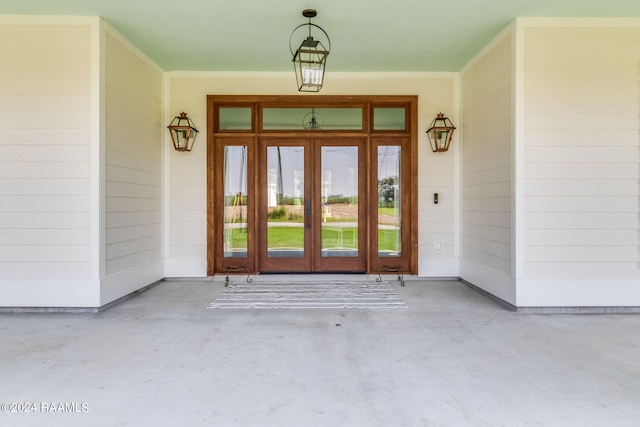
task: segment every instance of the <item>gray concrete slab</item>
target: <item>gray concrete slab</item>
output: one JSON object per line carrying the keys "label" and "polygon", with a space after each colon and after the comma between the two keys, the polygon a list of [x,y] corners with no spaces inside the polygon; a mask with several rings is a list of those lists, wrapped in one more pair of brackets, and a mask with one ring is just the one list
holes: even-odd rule
{"label": "gray concrete slab", "polygon": [[[165,282],[102,313],[0,313],[0,401],[4,409],[29,411],[0,413],[0,426],[205,426],[637,426],[640,422],[640,316],[631,314],[573,315],[538,315],[511,312],[458,281],[413,281],[395,288],[410,308],[406,309],[345,309],[281,310],[272,309],[214,310],[205,308],[224,288],[220,281],[190,281]],[[33,407],[16,406],[34,401]]]}

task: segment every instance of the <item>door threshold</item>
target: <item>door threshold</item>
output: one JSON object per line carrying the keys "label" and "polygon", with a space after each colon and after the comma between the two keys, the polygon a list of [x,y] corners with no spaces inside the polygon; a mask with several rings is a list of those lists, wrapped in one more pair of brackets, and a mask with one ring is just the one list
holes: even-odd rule
{"label": "door threshold", "polygon": [[257,274],[260,275],[274,275],[278,274],[295,275],[363,275],[367,273],[364,271],[327,271],[317,272],[295,271],[262,271]]}
{"label": "door threshold", "polygon": [[364,282],[374,281],[378,278],[378,274],[368,274],[364,273],[356,274],[352,272],[342,273],[318,273],[314,272],[310,273],[302,273],[298,272],[294,273],[270,272],[251,276],[253,282],[289,282],[293,283],[298,282],[325,282],[329,281]]}

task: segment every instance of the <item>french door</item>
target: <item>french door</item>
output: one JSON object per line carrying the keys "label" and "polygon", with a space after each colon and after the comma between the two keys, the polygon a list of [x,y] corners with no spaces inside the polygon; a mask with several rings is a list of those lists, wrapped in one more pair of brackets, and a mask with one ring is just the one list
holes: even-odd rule
{"label": "french door", "polygon": [[239,272],[251,273],[270,272],[390,272],[417,273],[417,96],[215,96],[207,97],[207,254],[208,274]]}
{"label": "french door", "polygon": [[258,158],[258,213],[257,217],[258,257],[258,267],[260,271],[323,272],[337,271],[364,272],[366,268],[366,174],[366,163],[364,159],[364,139],[360,137],[342,138],[275,138],[265,137],[260,139]]}

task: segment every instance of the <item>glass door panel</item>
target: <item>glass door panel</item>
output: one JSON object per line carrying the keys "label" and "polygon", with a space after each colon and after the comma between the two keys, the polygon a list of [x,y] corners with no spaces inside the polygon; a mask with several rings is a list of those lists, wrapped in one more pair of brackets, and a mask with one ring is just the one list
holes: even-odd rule
{"label": "glass door panel", "polygon": [[267,220],[267,258],[304,258],[305,240],[305,209],[304,188],[305,176],[304,159],[305,151],[303,146],[267,146],[267,173],[266,188]]}
{"label": "glass door panel", "polygon": [[362,169],[362,154],[365,141],[361,138],[345,139],[330,139],[263,138],[261,144],[261,171],[259,177],[260,197],[258,215],[259,270],[264,272],[293,271],[364,271],[366,262],[364,246],[366,234],[362,231],[366,225],[362,194],[365,184]]}
{"label": "glass door panel", "polygon": [[402,253],[402,235],[401,231],[402,211],[401,146],[378,146],[378,197],[377,212],[378,256],[383,257],[400,257]]}
{"label": "glass door panel", "polygon": [[359,173],[358,146],[322,146],[321,151],[321,257],[357,257],[359,253],[358,237],[359,223]]}
{"label": "glass door panel", "polygon": [[298,272],[311,270],[311,233],[310,223],[311,203],[309,186],[311,181],[310,175],[310,152],[308,140],[293,138],[260,138],[258,186],[259,190],[259,199],[257,229],[258,245],[258,270],[264,272]]}
{"label": "glass door panel", "polygon": [[224,173],[223,177],[224,195],[223,258],[247,258],[248,235],[247,230],[247,203],[248,199],[247,186],[247,146],[224,146]]}

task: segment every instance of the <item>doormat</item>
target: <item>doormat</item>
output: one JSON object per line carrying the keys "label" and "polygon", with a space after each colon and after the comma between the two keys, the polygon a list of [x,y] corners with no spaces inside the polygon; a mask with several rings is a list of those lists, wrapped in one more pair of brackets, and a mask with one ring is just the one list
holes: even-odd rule
{"label": "doormat", "polygon": [[251,283],[241,282],[233,282],[207,307],[212,309],[227,308],[247,309],[251,308],[302,309],[317,309],[328,308],[332,309],[361,308],[369,309],[378,308],[408,308],[403,300],[393,289],[388,282],[383,281],[379,283],[359,282],[311,282],[285,283],[255,282]]}

